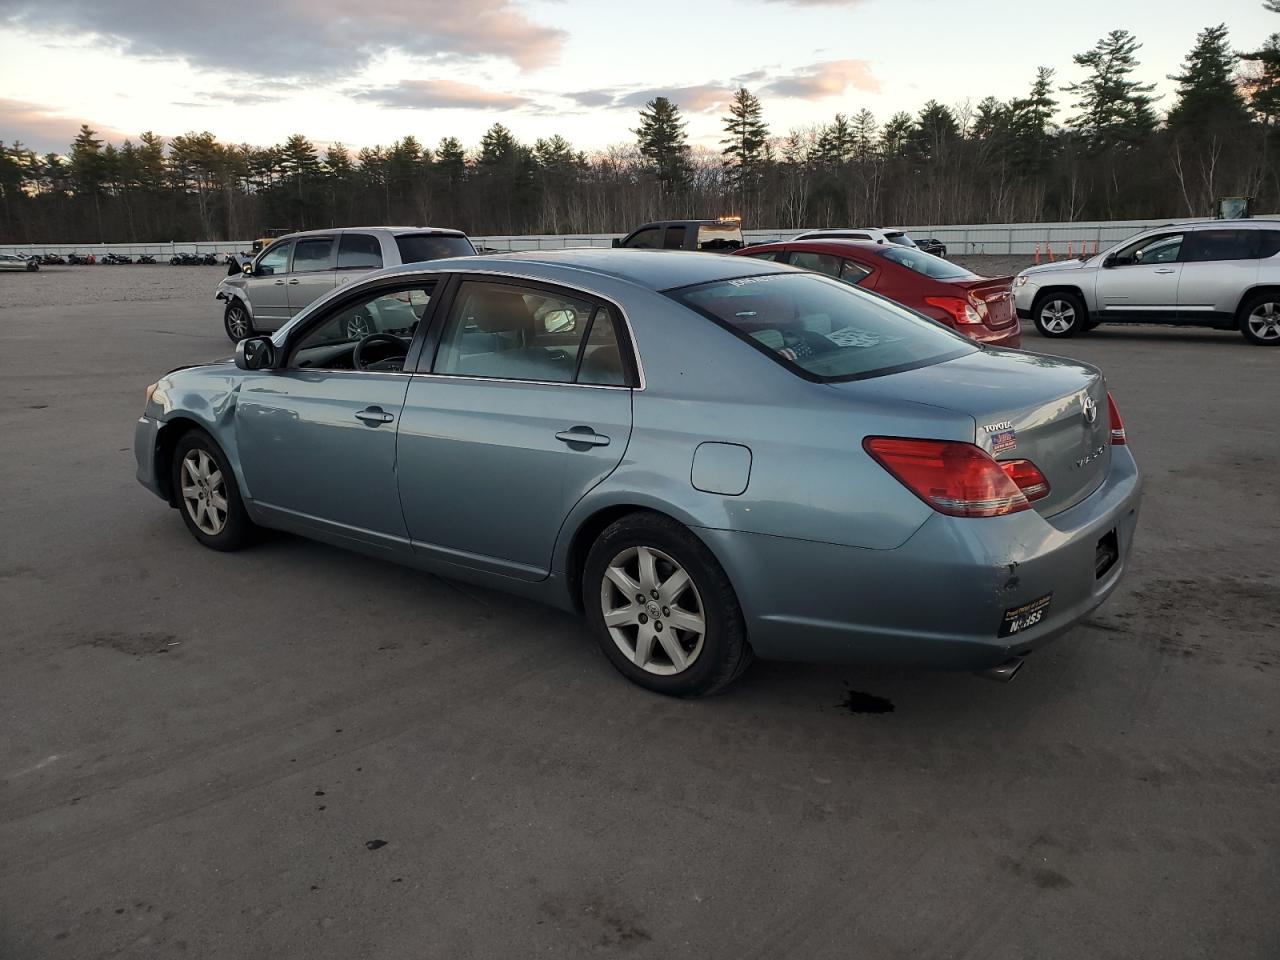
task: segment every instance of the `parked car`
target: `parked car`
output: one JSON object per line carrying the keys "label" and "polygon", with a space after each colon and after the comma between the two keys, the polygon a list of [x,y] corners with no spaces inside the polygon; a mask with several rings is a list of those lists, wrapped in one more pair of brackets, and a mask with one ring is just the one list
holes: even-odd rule
{"label": "parked car", "polygon": [[683,250],[719,253],[730,253],[745,246],[740,217],[725,217],[714,220],[677,220],[659,221],[643,225],[621,239],[614,239],[613,246],[617,248]]}
{"label": "parked car", "polygon": [[41,265],[65,265],[67,262],[63,256],[52,253],[45,253],[40,259]]}
{"label": "parked car", "polygon": [[894,229],[868,228],[836,228],[804,232],[789,239],[794,240],[838,239],[868,241],[883,244],[889,243],[913,248],[918,245],[905,231]]}
{"label": "parked car", "polygon": [[947,253],[947,247],[939,240],[935,238],[916,238],[915,245],[920,249],[935,256],[946,258]]}
{"label": "parked car", "polygon": [[[630,680],[661,693],[693,697],[728,686],[755,656],[781,659],[879,661],[1013,673],[1022,655],[1070,629],[1113,592],[1125,568],[1138,514],[1139,474],[1102,373],[1085,363],[977,345],[887,300],[819,275],[749,258],[576,249],[415,264],[366,276],[305,307],[272,336],[243,339],[232,360],[174,370],[149,387],[134,438],[138,480],[174,507],[198,543],[224,551],[246,545],[256,525],[278,528],[585,613],[604,655]],[[387,307],[402,315],[398,329],[353,335],[351,320]]]}
{"label": "parked car", "polygon": [[821,274],[876,293],[950,327],[973,340],[1006,347],[1020,347],[1021,332],[1011,294],[1011,277],[985,278],[921,250],[888,243],[825,239],[809,241],[791,241],[753,246],[739,251],[736,255],[782,263]]}
{"label": "parked car", "polygon": [[1051,338],[1070,337],[1106,322],[1159,323],[1237,329],[1251,344],[1280,346],[1280,219],[1216,220],[1172,224],[1142,232],[1091,257],[1039,265],[1020,272],[1013,281],[1018,315],[1032,320],[1041,334]]}
{"label": "parked car", "polygon": [[[296,233],[276,240],[244,266],[241,274],[224,278],[216,287],[215,298],[225,303],[224,330],[233,343],[256,333],[274,331],[320,296],[384,267],[474,254],[474,246],[462,231],[429,227],[354,227]],[[378,323],[378,316],[364,317],[364,323]]]}
{"label": "parked car", "polygon": [[40,268],[39,258],[31,257],[14,254],[6,254],[0,253],[0,271],[11,272],[37,272]]}

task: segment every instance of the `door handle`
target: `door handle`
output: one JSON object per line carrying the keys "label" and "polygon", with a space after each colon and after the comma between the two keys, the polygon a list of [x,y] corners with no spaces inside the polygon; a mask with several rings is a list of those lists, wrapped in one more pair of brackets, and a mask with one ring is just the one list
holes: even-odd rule
{"label": "door handle", "polygon": [[283,285],[285,284],[285,280],[283,279],[276,279],[274,282],[275,285]]}
{"label": "door handle", "polygon": [[370,406],[356,413],[355,417],[365,423],[372,426],[377,426],[384,423],[389,423],[394,419],[393,415],[386,412],[379,406]]}
{"label": "door handle", "polygon": [[294,285],[299,283],[299,279],[296,278],[292,278],[288,280],[289,285]]}
{"label": "door handle", "polygon": [[1157,274],[1171,274],[1175,272],[1173,268],[1160,268],[1154,271]]}
{"label": "door handle", "polygon": [[607,446],[610,442],[610,437],[596,433],[592,428],[584,426],[577,426],[570,429],[556,433],[556,439],[569,444],[582,444],[592,446]]}

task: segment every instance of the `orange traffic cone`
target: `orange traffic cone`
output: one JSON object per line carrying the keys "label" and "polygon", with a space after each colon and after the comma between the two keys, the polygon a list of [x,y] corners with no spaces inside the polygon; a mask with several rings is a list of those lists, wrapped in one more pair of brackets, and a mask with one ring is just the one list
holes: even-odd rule
{"label": "orange traffic cone", "polygon": [[1072,259],[1074,258],[1072,242],[1068,241],[1067,259]]}
{"label": "orange traffic cone", "polygon": [[1035,246],[1034,261],[1035,266],[1041,264],[1041,256],[1040,245],[1038,241]]}
{"label": "orange traffic cone", "polygon": [[1056,262],[1052,251],[1051,244],[1046,242],[1047,257],[1050,262]]}

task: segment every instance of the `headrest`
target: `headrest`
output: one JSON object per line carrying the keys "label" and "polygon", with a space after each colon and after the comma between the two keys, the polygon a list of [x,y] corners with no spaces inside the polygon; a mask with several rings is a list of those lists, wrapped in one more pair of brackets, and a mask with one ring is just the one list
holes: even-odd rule
{"label": "headrest", "polygon": [[512,291],[485,289],[473,294],[468,304],[468,316],[481,331],[496,333],[511,331],[529,331],[533,324],[533,315],[521,294]]}

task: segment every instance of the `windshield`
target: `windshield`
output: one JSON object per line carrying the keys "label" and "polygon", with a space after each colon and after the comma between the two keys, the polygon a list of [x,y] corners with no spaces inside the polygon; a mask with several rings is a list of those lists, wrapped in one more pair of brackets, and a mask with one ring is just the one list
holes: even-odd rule
{"label": "windshield", "polygon": [[856,290],[845,284],[812,274],[788,273],[724,280],[668,291],[666,295],[721,325],[806,379],[821,381],[861,379],[945,361],[975,351],[972,343],[947,329],[877,297]]}
{"label": "windshield", "polygon": [[467,237],[458,235],[438,234],[411,234],[398,236],[395,239],[403,263],[413,263],[462,256],[470,256],[475,254],[475,249]]}
{"label": "windshield", "polygon": [[918,249],[887,247],[875,251],[888,260],[905,267],[917,273],[936,280],[970,280],[979,279],[977,275],[953,263]]}

